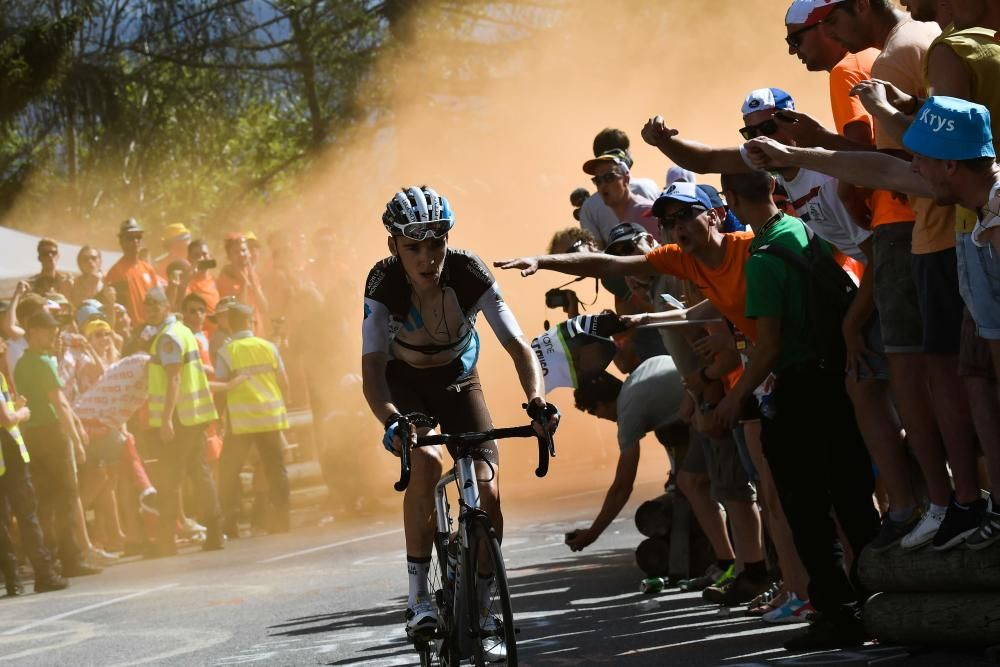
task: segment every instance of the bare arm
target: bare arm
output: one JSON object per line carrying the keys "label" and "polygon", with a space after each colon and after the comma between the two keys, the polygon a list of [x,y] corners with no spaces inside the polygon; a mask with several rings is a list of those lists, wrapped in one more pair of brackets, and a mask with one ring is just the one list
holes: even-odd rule
{"label": "bare arm", "polygon": [[630,498],[637,473],[640,457],[640,448],[638,442],[629,448],[620,452],[614,479],[607,492],[601,509],[589,528],[578,532],[567,539],[567,543],[573,551],[578,551],[583,549],[591,544],[602,534],[621,511]]}
{"label": "bare arm", "polygon": [[651,276],[656,272],[643,255],[631,256],[616,256],[599,253],[580,252],[564,254],[527,257],[496,261],[494,267],[505,269],[521,269],[521,276],[529,276],[540,270],[549,270],[570,275],[588,277],[629,276]]}
{"label": "bare arm", "polygon": [[642,131],[643,141],[659,150],[677,165],[698,173],[740,173],[752,171],[742,158],[738,148],[714,148],[698,142],[676,138],[679,132],[666,126],[661,115],[648,120]]}
{"label": "bare arm", "polygon": [[544,388],[542,372],[537,359],[534,353],[523,337],[515,337],[504,344],[504,348],[510,356],[514,364],[519,380],[528,402],[544,397]]}
{"label": "bare arm", "polygon": [[797,167],[828,174],[844,182],[872,189],[896,191],[920,197],[933,197],[932,193],[925,181],[913,171],[910,162],[878,152],[833,152],[822,149],[805,149],[784,146],[767,138],[759,138],[746,143],[748,154],[758,167],[770,170],[783,167]]}
{"label": "bare arm", "polygon": [[19,281],[16,286],[10,303],[6,311],[0,319],[0,333],[6,338],[11,339],[22,338],[25,334],[24,329],[17,323],[16,312],[21,297],[30,290],[30,286],[24,281]]}
{"label": "bare arm", "polygon": [[163,415],[162,419],[164,423],[172,423],[173,418],[179,396],[181,364],[176,363],[164,365],[167,383]]}
{"label": "bare arm", "polygon": [[362,356],[362,365],[363,392],[370,408],[375,417],[382,423],[388,420],[391,416],[400,412],[392,402],[390,390],[385,375],[388,358],[384,352],[375,352]]}
{"label": "bare arm", "polygon": [[27,421],[30,417],[30,410],[23,404],[23,399],[19,399],[20,406],[16,402],[14,411],[10,409],[5,401],[0,401],[0,425],[8,429],[18,426],[22,422]]}
{"label": "bare arm", "polygon": [[52,404],[63,432],[70,440],[76,452],[79,463],[85,462],[84,437],[80,429],[79,421],[73,410],[61,389],[56,389],[49,393],[48,398]]}

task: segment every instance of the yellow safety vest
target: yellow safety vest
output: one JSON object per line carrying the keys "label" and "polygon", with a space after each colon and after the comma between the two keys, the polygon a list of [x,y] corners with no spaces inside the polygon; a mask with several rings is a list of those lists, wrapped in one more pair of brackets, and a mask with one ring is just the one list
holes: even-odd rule
{"label": "yellow safety vest", "polygon": [[244,376],[248,379],[226,393],[230,428],[236,434],[261,433],[288,429],[287,410],[278,381],[278,359],[271,343],[258,337],[250,336],[229,341],[220,352],[230,371],[231,376]]}
{"label": "yellow safety vest", "polygon": [[[25,443],[18,427],[16,425],[5,429],[15,441],[19,447],[21,459],[25,463],[30,463],[30,458]],[[0,375],[0,392],[2,392],[2,397],[9,411],[14,413],[15,409],[15,402],[9,389],[6,378],[1,372]],[[6,467],[2,451],[0,449],[0,476],[6,473]]]}
{"label": "yellow safety vest", "polygon": [[208,382],[194,334],[183,324],[175,320],[163,326],[154,338],[151,347],[151,359],[148,365],[148,392],[149,426],[155,428],[162,425],[167,389],[167,374],[157,355],[157,348],[162,335],[168,332],[181,341],[181,365],[179,394],[175,409],[176,415],[182,425],[189,426],[207,423],[218,419]]}

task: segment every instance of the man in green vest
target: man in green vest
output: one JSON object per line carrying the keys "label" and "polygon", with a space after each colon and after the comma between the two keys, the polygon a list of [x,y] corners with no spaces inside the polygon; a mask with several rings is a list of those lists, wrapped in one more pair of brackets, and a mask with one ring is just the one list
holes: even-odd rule
{"label": "man in green vest", "polygon": [[226,382],[241,376],[247,380],[226,390],[226,402],[228,413],[228,429],[220,460],[220,482],[225,531],[230,537],[238,536],[238,524],[240,484],[239,473],[250,447],[255,446],[268,478],[271,498],[275,512],[271,532],[286,532],[289,528],[289,489],[286,470],[282,455],[285,444],[284,431],[289,429],[284,395],[288,390],[288,381],[283,362],[275,344],[253,335],[253,309],[249,305],[237,303],[230,306],[226,314],[231,337],[215,358],[216,380]]}
{"label": "man in green vest", "polygon": [[179,506],[179,488],[185,472],[191,474],[197,500],[197,507],[206,514],[203,523],[208,530],[204,550],[218,550],[224,548],[224,537],[221,531],[221,513],[216,492],[205,461],[205,431],[207,424],[218,419],[194,334],[170,313],[168,300],[162,288],[156,287],[146,293],[143,305],[145,321],[156,329],[149,350],[151,357],[148,367],[148,404],[149,422],[159,461],[160,477],[157,487],[164,489],[156,555],[172,555],[176,553],[175,532]]}
{"label": "man in green vest", "polygon": [[[0,392],[2,396],[0,403],[0,487],[0,504],[7,503],[17,520],[22,545],[30,560],[34,571],[34,592],[39,593],[64,589],[69,583],[52,569],[51,555],[45,545],[42,531],[37,517],[36,500],[28,465],[30,458],[18,425],[31,417],[30,409],[26,406],[24,397],[14,400],[4,375],[0,372]],[[3,572],[7,596],[17,596],[24,592],[18,579],[16,558],[7,528],[6,517],[0,517],[0,568]]]}

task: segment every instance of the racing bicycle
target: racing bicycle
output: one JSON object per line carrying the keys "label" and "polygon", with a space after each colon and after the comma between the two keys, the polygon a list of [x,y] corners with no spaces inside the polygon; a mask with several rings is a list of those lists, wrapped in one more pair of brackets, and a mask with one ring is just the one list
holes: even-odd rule
{"label": "racing bicycle", "polygon": [[[403,445],[400,455],[401,476],[394,489],[401,492],[407,488],[410,476],[410,448],[445,444],[455,452],[454,466],[435,485],[436,526],[429,584],[439,615],[438,628],[432,636],[410,636],[423,666],[438,665],[446,667],[458,667],[464,659],[479,667],[491,662],[504,662],[511,667],[517,666],[516,629],[514,625],[509,591],[500,544],[491,521],[479,503],[479,480],[476,473],[476,445],[508,438],[536,437],[538,444],[538,465],[534,473],[539,477],[547,475],[549,458],[555,456],[554,442],[550,433],[539,436],[532,425],[475,432],[421,436],[411,445],[412,427],[435,427],[437,421],[419,413],[412,413],[401,418],[399,434]],[[457,531],[452,533],[453,522],[446,488],[456,482],[459,507]],[[495,476],[496,469],[486,461]],[[489,593],[482,586],[489,586]]]}

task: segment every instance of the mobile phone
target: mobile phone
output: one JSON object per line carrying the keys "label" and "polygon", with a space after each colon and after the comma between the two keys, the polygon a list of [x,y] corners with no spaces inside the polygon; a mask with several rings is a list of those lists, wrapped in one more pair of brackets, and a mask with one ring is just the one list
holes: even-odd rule
{"label": "mobile phone", "polygon": [[685,305],[680,301],[670,294],[666,293],[662,293],[660,296],[663,301],[674,308],[679,309],[684,309]]}
{"label": "mobile phone", "polygon": [[217,261],[214,259],[204,259],[199,261],[197,266],[199,271],[204,271],[209,269],[213,269],[217,267]]}

